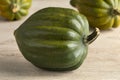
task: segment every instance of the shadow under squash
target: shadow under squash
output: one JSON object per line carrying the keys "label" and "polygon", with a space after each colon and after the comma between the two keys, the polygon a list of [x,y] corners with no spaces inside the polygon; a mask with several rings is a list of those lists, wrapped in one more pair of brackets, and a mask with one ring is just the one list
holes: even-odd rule
{"label": "shadow under squash", "polygon": [[[67,74],[65,73],[69,73],[65,71],[66,72],[60,72],[48,71],[41,69],[40,69],[36,67],[26,60],[25,60],[23,56],[0,56],[0,75],[2,72],[3,75],[18,76],[27,76],[32,77],[37,76],[48,77],[49,79],[49,76],[61,76]],[[70,73],[72,72],[71,70]]]}

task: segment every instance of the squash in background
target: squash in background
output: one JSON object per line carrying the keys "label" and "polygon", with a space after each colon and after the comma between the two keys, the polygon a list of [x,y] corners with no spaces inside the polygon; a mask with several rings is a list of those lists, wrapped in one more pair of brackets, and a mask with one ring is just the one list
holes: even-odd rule
{"label": "squash in background", "polygon": [[71,0],[70,2],[72,6],[73,6],[79,10],[79,12],[83,14],[87,17],[91,27],[97,27],[104,30],[107,29],[109,29],[113,27],[114,28],[118,27],[120,24],[120,0]]}
{"label": "squash in background", "polygon": [[72,70],[78,68],[83,62],[87,54],[88,50],[88,45],[96,39],[99,34],[99,30],[97,28],[90,36],[89,33],[89,25],[87,20],[86,17],[71,9],[65,8],[53,7],[49,7],[38,11],[38,12],[35,13],[22,24],[19,28],[15,30],[14,34],[18,45],[20,50],[25,58],[33,64],[38,67],[43,68],[49,70],[58,70],[56,71],[63,70]]}
{"label": "squash in background", "polygon": [[9,20],[18,20],[22,18],[22,17],[27,15],[28,13],[28,9],[30,8],[32,1],[33,0],[0,0],[0,16],[2,16]]}

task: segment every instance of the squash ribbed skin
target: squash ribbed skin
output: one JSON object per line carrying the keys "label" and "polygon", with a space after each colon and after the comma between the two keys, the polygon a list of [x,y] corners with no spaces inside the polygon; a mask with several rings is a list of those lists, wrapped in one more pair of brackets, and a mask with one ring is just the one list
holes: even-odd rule
{"label": "squash ribbed skin", "polygon": [[38,67],[43,68],[50,70],[72,70],[77,68],[81,65],[85,58],[87,54],[88,46],[88,44],[84,42],[84,39],[88,36],[89,32],[89,26],[86,17],[71,9],[66,8],[52,7],[48,7],[50,8],[46,8],[39,11],[34,14],[19,27],[14,33],[20,50],[26,59],[30,61],[30,62]]}
{"label": "squash ribbed skin", "polygon": [[9,20],[18,20],[22,18],[22,17],[27,15],[28,13],[28,9],[30,8],[32,1],[33,0],[0,0],[0,15],[4,17]]}
{"label": "squash ribbed skin", "polygon": [[84,14],[87,18],[91,27],[97,27],[103,30],[107,29],[114,28],[118,27],[120,24],[120,0],[71,0],[71,2],[70,2],[72,6],[76,7],[79,11],[80,13]]}

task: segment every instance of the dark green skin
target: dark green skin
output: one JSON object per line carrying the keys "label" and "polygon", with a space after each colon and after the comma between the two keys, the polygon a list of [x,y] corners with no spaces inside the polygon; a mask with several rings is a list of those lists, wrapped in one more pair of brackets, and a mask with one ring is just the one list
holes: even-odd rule
{"label": "dark green skin", "polygon": [[56,71],[63,70],[72,70],[78,68],[83,62],[87,54],[88,49],[88,45],[85,41],[89,33],[89,29],[88,22],[86,18],[86,17],[71,9],[66,8],[50,7],[48,8],[46,8],[39,11],[34,14],[19,27],[14,33],[16,40],[20,50],[26,59],[36,66],[42,68],[49,70],[58,70]]}

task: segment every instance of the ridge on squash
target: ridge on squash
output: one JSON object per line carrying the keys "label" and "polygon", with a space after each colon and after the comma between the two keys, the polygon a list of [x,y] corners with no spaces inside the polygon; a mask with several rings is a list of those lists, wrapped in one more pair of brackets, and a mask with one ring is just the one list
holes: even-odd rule
{"label": "ridge on squash", "polygon": [[22,24],[19,28],[15,30],[14,35],[15,35],[16,41],[21,52],[26,59],[36,66],[40,68],[43,68],[49,70],[63,71],[66,70],[73,70],[79,67],[83,62],[87,55],[88,49],[88,45],[94,41],[98,36],[99,34],[99,30],[97,29],[91,34],[89,36],[89,25],[87,20],[85,16],[72,9],[66,8],[53,7],[49,7],[40,10],[35,13]]}
{"label": "ridge on squash", "polygon": [[86,16],[88,20],[91,27],[97,27],[102,30],[104,30],[114,28],[119,27],[120,23],[120,0],[70,0],[70,4],[77,9],[78,9],[78,11]]}
{"label": "ridge on squash", "polygon": [[22,17],[27,15],[29,11],[30,6],[31,8],[32,0],[0,0],[0,16],[1,16],[9,20],[18,20],[22,18]]}

